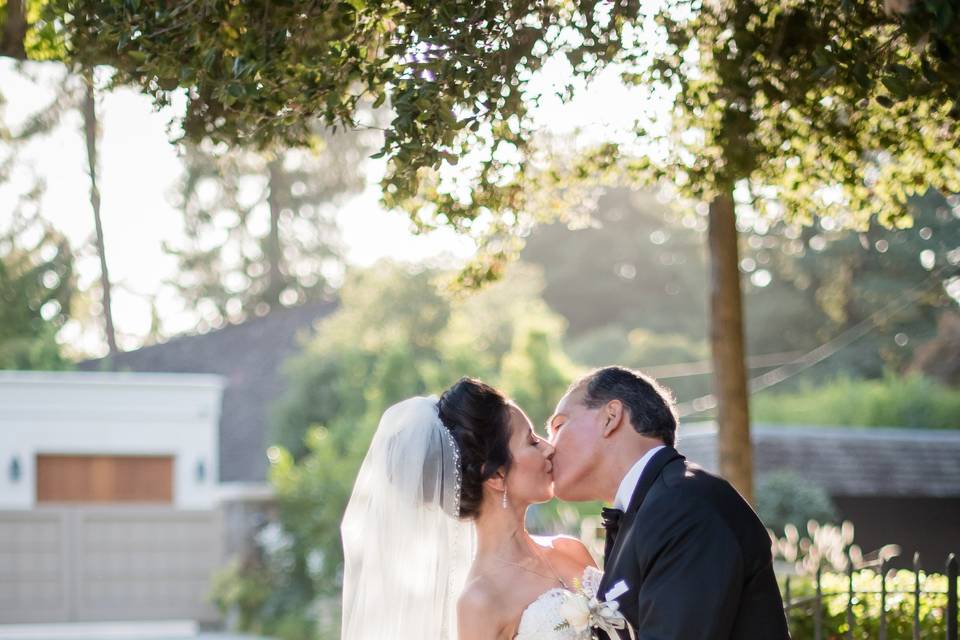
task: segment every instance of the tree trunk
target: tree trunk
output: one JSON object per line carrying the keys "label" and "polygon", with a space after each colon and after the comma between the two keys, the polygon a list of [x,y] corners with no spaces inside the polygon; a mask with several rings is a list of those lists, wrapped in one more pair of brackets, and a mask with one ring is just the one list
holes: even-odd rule
{"label": "tree trunk", "polygon": [[105,333],[110,355],[116,355],[119,351],[117,345],[112,316],[111,289],[105,254],[105,246],[100,211],[100,194],[97,183],[97,150],[96,146],[98,130],[95,106],[95,92],[92,69],[88,69],[83,72],[86,85],[82,111],[90,180],[90,200],[94,216],[96,235],[96,246],[100,261],[101,273],[102,302],[105,321]]}
{"label": "tree trunk", "polygon": [[265,252],[268,263],[268,285],[265,294],[265,300],[273,310],[280,306],[280,296],[284,287],[283,276],[281,272],[282,255],[279,228],[281,205],[279,199],[279,194],[284,187],[283,182],[281,159],[277,158],[268,162],[269,184],[268,203],[270,219],[270,225]]}
{"label": "tree trunk", "polygon": [[714,393],[717,399],[718,442],[720,471],[749,502],[753,504],[752,463],[747,382],[744,351],[743,310],[740,281],[738,239],[732,189],[728,189],[710,203],[708,237],[711,265],[711,342],[714,373]]}
{"label": "tree trunk", "polygon": [[26,60],[25,46],[24,42],[28,26],[26,18],[26,8],[24,0],[7,0],[6,17],[3,31],[0,35],[0,55],[21,60]]}

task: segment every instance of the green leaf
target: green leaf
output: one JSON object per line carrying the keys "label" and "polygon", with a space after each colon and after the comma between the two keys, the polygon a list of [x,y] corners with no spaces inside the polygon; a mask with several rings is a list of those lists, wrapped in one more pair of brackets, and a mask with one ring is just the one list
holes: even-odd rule
{"label": "green leaf", "polygon": [[875,97],[876,102],[887,109],[892,108],[895,104],[894,100],[887,96],[883,95],[879,95]]}

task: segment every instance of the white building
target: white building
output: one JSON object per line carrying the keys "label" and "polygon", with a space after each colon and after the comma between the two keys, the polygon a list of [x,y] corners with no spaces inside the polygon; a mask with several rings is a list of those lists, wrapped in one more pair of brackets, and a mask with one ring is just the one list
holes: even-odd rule
{"label": "white building", "polygon": [[223,532],[217,500],[218,436],[223,381],[219,376],[145,373],[27,372],[4,371],[0,373],[0,623],[11,622],[185,618],[199,620],[216,620],[216,612],[206,600],[211,573],[223,564]]}

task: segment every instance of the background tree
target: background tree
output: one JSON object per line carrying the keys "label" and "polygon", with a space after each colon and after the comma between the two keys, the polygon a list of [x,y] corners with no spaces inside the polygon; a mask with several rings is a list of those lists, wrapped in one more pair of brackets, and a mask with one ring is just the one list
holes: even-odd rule
{"label": "background tree", "polygon": [[541,266],[546,280],[543,298],[569,321],[569,339],[573,340],[613,324],[623,328],[622,334],[636,327],[655,333],[678,333],[699,341],[705,336],[707,329],[704,220],[693,208],[680,212],[657,200],[652,191],[611,188],[600,195],[589,224],[573,230],[561,222],[542,225],[533,229],[520,255],[520,260]]}
{"label": "background tree", "polygon": [[[864,322],[872,323],[871,332],[812,369],[809,375],[798,379],[833,377],[839,373],[852,377],[880,378],[885,372],[903,373],[918,347],[935,336],[939,316],[957,309],[959,301],[946,290],[960,268],[960,215],[940,193],[931,192],[910,199],[907,206],[914,223],[911,228],[887,229],[873,217],[862,231],[838,229],[832,217],[817,217],[810,226],[788,228],[779,223],[769,234],[750,236],[745,261],[750,278],[768,286],[747,285],[750,346],[759,351],[780,346],[809,350]],[[893,304],[898,307],[889,314],[882,311]]]}
{"label": "background tree", "polygon": [[[261,2],[232,5],[176,5],[160,11],[140,6],[60,0],[49,5],[52,17],[71,15],[62,28],[68,55],[87,60],[110,60],[118,69],[118,80],[136,82],[163,104],[172,88],[186,86],[190,96],[184,124],[189,135],[261,143],[275,138],[303,142],[303,116],[322,115],[332,126],[355,126],[357,105],[368,95],[377,105],[389,96],[395,113],[381,152],[388,160],[383,185],[385,204],[405,208],[422,227],[445,223],[464,230],[480,218],[488,229],[505,236],[542,212],[544,188],[570,187],[569,180],[615,169],[635,178],[668,180],[679,193],[708,204],[711,263],[711,337],[720,432],[721,471],[749,498],[752,487],[736,216],[787,214],[803,221],[829,208],[843,225],[862,225],[875,213],[883,224],[910,225],[903,206],[907,196],[933,187],[949,193],[960,191],[959,177],[943,168],[956,165],[957,34],[960,18],[949,0],[898,3],[886,11],[869,2],[671,2],[659,8],[634,2],[557,4],[454,1],[401,7],[356,2],[302,8]],[[555,53],[565,55],[575,74],[587,78],[613,64],[624,76],[672,100],[668,130],[662,137],[637,130],[653,151],[637,159],[635,145],[609,143],[558,170],[536,154],[528,107],[536,101],[528,82]],[[494,243],[487,267],[468,271],[470,280],[495,276],[511,251]],[[440,169],[472,154],[478,161],[454,174]]]}
{"label": "background tree", "polygon": [[103,228],[100,212],[101,196],[97,179],[99,160],[97,150],[100,128],[96,110],[97,91],[94,65],[75,65],[67,59],[60,30],[64,16],[55,12],[45,0],[8,0],[0,4],[0,56],[21,60],[44,61],[67,64],[72,70],[64,79],[58,95],[47,112],[33,119],[34,124],[42,124],[47,129],[67,110],[77,109],[82,117],[82,129],[87,157],[87,170],[90,180],[90,200],[94,221],[94,244],[100,261],[100,285],[104,339],[111,354],[117,353],[118,349],[113,321],[110,278],[107,266]]}
{"label": "background tree", "polygon": [[175,284],[185,299],[197,301],[206,322],[238,319],[242,317],[329,296],[344,266],[336,221],[337,206],[365,185],[364,163],[370,148],[369,136],[359,133],[322,134],[318,131],[312,148],[260,152],[204,143],[186,145],[183,159],[185,168],[175,201],[184,214],[185,239],[179,246],[166,247],[180,262]]}
{"label": "background tree", "polygon": [[7,96],[0,88],[0,187],[8,187],[15,196],[15,205],[6,214],[4,225],[0,230],[0,369],[63,369],[69,365],[56,339],[59,331],[69,319],[77,285],[74,269],[74,256],[68,241],[40,217],[40,204],[46,186],[22,160],[22,150],[34,139],[47,133],[59,122],[64,108],[56,101],[32,114],[15,127],[8,123],[5,108]]}
{"label": "background tree", "polygon": [[81,74],[83,83],[81,105],[84,139],[87,158],[87,169],[90,182],[90,202],[94,220],[94,242],[100,265],[100,283],[105,339],[111,356],[119,352],[113,318],[111,292],[112,288],[107,265],[103,227],[101,216],[101,197],[98,181],[99,157],[97,146],[101,131],[96,109],[97,90],[95,84],[93,69],[84,69]]}
{"label": "background tree", "polygon": [[44,370],[68,368],[69,362],[62,354],[56,338],[59,331],[70,316],[71,301],[76,286],[73,268],[73,257],[68,241],[35,215],[28,215],[20,211],[13,214],[9,226],[0,231],[0,369],[33,369]]}

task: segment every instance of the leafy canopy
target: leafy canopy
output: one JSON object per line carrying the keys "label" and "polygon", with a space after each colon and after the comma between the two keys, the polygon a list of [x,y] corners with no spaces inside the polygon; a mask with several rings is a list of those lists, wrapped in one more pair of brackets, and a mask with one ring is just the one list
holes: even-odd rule
{"label": "leafy canopy", "polygon": [[[960,14],[955,0],[828,1],[670,2],[467,2],[400,3],[357,0],[306,4],[266,2],[176,3],[160,6],[137,1],[52,0],[46,7],[47,21],[58,25],[70,59],[113,64],[119,82],[134,82],[163,104],[176,88],[188,90],[184,127],[189,137],[258,144],[309,144],[309,121],[317,115],[332,126],[355,128],[362,103],[390,104],[394,112],[381,152],[389,161],[383,184],[386,204],[406,207],[420,223],[466,226],[482,214],[499,213],[508,228],[541,203],[531,199],[530,181],[557,187],[616,168],[631,177],[668,178],[686,194],[704,200],[744,179],[751,190],[739,199],[765,210],[785,208],[796,216],[834,207],[857,226],[879,212],[888,224],[909,219],[901,206],[907,195],[930,187],[960,191],[956,172],[960,82]],[[612,64],[627,81],[664,89],[673,103],[670,130],[659,136],[635,132],[658,150],[638,157],[626,140],[608,144],[560,170],[535,152],[529,109],[539,98],[529,82],[553,56],[564,56],[574,74],[588,78]],[[438,173],[470,152],[481,158],[469,171],[469,190],[453,189]]]}

